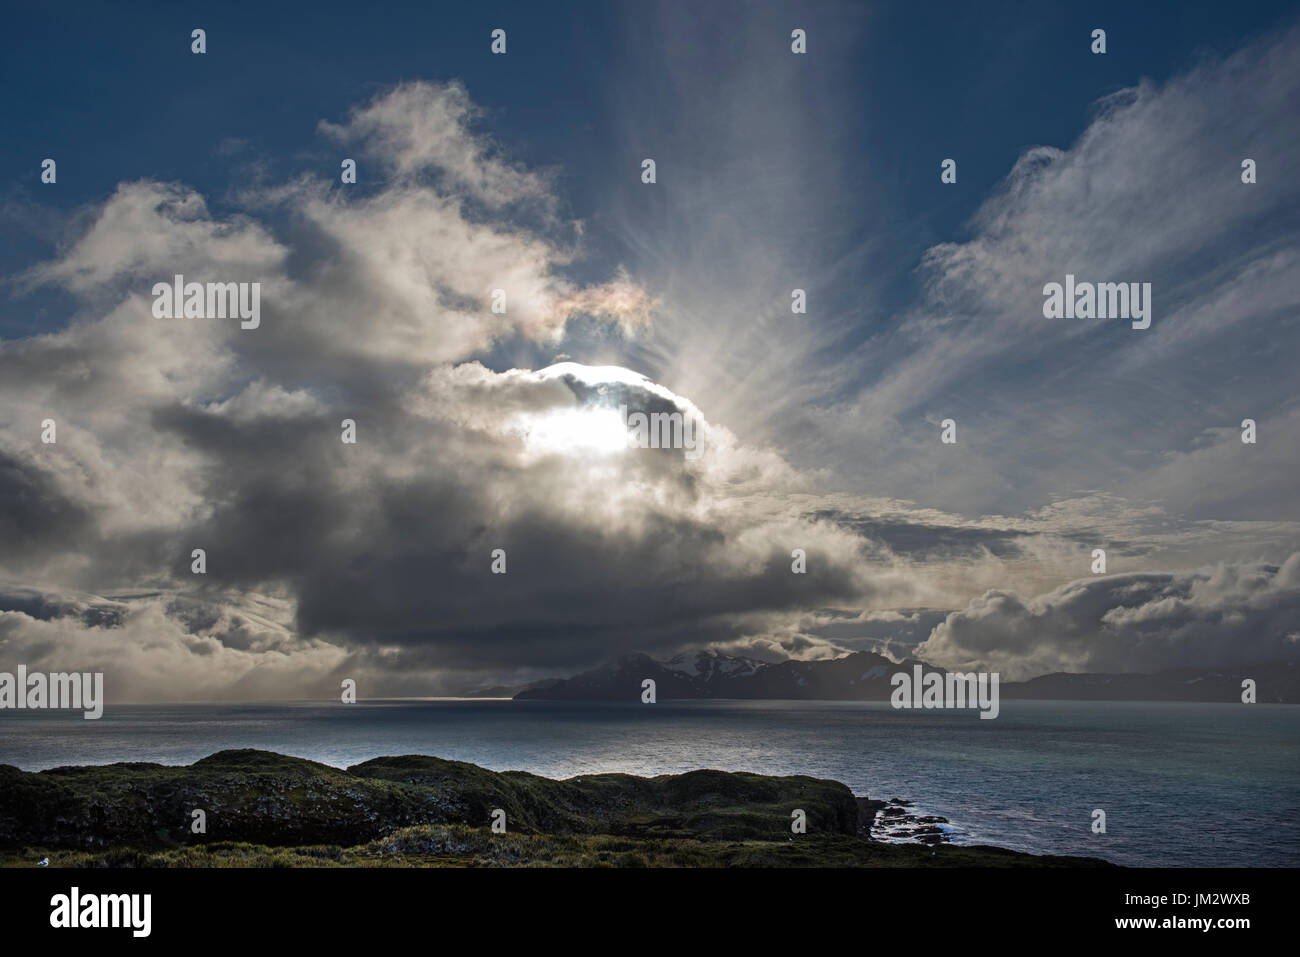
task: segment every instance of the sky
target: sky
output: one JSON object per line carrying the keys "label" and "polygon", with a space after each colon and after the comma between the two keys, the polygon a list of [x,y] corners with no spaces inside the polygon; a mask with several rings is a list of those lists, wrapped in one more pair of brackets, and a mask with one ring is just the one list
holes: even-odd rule
{"label": "sky", "polygon": [[[872,650],[1021,679],[1053,671],[1136,671],[1249,664],[1293,657],[1300,637],[1300,404],[1293,384],[1300,302],[1300,164],[1296,156],[1300,21],[1290,4],[1010,4],[617,3],[418,5],[379,14],[360,4],[66,5],[13,11],[1,48],[0,228],[0,669],[105,671],[110,701],[331,697],[349,676],[363,697],[436,694],[570,673],[633,650],[661,657],[700,647],[776,661]],[[179,274],[194,282],[260,282],[260,323],[156,315],[154,286]],[[1077,281],[1150,283],[1150,328],[1121,319],[1046,318],[1044,286]],[[699,450],[622,448],[620,411],[679,412],[698,425]]]}

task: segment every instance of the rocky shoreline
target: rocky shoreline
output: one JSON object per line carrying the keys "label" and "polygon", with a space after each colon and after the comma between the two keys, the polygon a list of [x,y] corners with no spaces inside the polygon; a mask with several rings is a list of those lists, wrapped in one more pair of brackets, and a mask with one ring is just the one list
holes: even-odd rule
{"label": "rocky shoreline", "polygon": [[918,815],[902,800],[879,801],[855,796],[840,782],[803,776],[776,776],[705,770],[646,778],[623,774],[584,775],[560,781],[521,772],[495,772],[474,765],[425,756],[383,757],[344,769],[263,751],[222,751],[185,767],[137,763],[27,771],[0,764],[0,866],[26,866],[47,856],[52,866],[564,866],[1109,866],[1091,858],[1034,856],[998,848],[948,846],[942,818]]}
{"label": "rocky shoreline", "polygon": [[953,831],[947,818],[937,815],[920,814],[912,810],[914,802],[893,798],[887,801],[872,800],[866,797],[858,797],[859,813],[859,833],[875,841],[900,842],[911,841],[927,845],[945,844],[951,841]]}

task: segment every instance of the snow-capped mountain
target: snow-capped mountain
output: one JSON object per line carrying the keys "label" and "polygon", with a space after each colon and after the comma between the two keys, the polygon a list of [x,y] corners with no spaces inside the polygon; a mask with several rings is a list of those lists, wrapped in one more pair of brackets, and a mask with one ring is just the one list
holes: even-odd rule
{"label": "snow-capped mountain", "polygon": [[765,663],[746,658],[724,655],[708,650],[679,654],[663,662],[663,667],[709,682],[719,678],[752,674]]}
{"label": "snow-capped mountain", "polygon": [[[889,701],[892,675],[921,666],[924,672],[945,670],[911,659],[898,663],[873,652],[856,652],[839,658],[806,661],[790,660],[773,664],[706,651],[678,655],[660,662],[644,654],[631,654],[568,679],[552,679],[527,686],[515,698],[552,699],[639,700],[644,679],[654,679],[657,699],[707,698]],[[1300,702],[1300,669],[1295,662],[1267,662],[1251,667],[1228,669],[1179,669],[1150,674],[1051,674],[1020,682],[1002,682],[1001,693],[1006,698],[1068,700],[1239,701],[1246,678],[1256,683],[1259,702]]]}
{"label": "snow-capped mountain", "polygon": [[516,698],[634,700],[641,695],[642,683],[646,678],[655,680],[657,699],[706,698],[761,699],[792,698],[886,700],[891,690],[889,678],[896,671],[909,668],[918,662],[897,663],[872,652],[861,652],[833,660],[811,661],[787,661],[774,664],[707,651],[676,655],[666,661],[658,661],[644,654],[631,654],[568,679],[540,682],[521,691]]}

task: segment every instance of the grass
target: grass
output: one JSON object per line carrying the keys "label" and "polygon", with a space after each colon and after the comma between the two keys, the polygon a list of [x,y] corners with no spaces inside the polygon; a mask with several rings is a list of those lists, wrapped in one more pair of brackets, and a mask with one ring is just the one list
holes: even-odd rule
{"label": "grass", "polygon": [[48,855],[51,867],[224,868],[327,867],[692,867],[1037,867],[1105,865],[1089,859],[1029,856],[997,848],[884,844],[858,837],[802,835],[786,841],[738,841],[677,838],[634,838],[606,835],[495,834],[488,828],[428,825],[401,829],[383,838],[356,846],[320,845],[277,847],[241,842],[220,842],[159,850],[116,849],[100,852],[36,848],[0,854],[0,867],[28,867]]}

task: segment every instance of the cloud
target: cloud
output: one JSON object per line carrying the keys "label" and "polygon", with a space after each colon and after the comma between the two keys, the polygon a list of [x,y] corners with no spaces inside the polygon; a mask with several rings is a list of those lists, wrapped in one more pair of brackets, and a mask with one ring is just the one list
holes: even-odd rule
{"label": "cloud", "polygon": [[1243,665],[1291,658],[1300,647],[1300,553],[1295,553],[1279,566],[1260,562],[1222,565],[1194,571],[1133,573],[1076,580],[1032,599],[1007,591],[989,591],[947,617],[915,651],[919,657],[944,667],[1002,672],[1008,681],[1055,671],[1150,672],[1169,668]]}
{"label": "cloud", "polygon": [[261,270],[282,266],[285,250],[258,225],[242,216],[219,222],[212,219],[205,199],[180,185],[140,181],[120,184],[84,232],[57,260],[35,267],[26,274],[24,282],[30,285],[56,284],[82,295],[102,295],[106,286],[141,278],[170,279],[162,273],[167,266],[186,267],[192,272],[220,275],[252,269]]}
{"label": "cloud", "polygon": [[422,174],[432,174],[442,182],[446,192],[463,200],[474,200],[495,208],[521,203],[537,203],[553,210],[557,199],[548,176],[508,162],[487,139],[472,132],[472,124],[481,115],[462,83],[454,81],[444,84],[406,82],[353,110],[344,124],[320,121],[319,130],[337,141],[360,144],[364,156],[374,157],[388,173],[406,181]]}
{"label": "cloud", "polygon": [[[1202,519],[1298,519],[1300,504],[1289,476],[1300,449],[1291,421],[1296,403],[1284,343],[1294,338],[1300,309],[1300,162],[1290,144],[1300,83],[1300,26],[1293,25],[1224,59],[1208,59],[1161,84],[1145,81],[1096,103],[1086,128],[1074,143],[1029,147],[968,224],[970,238],[933,245],[919,263],[924,297],[882,321],[861,348],[845,354],[828,381],[854,378],[861,388],[853,399],[819,404],[801,435],[799,458],[826,464],[840,474],[869,476],[870,492],[938,503],[959,514],[1019,512],[1100,488],[1138,504],[1157,500],[1172,514]],[[1154,315],[1150,329],[1137,331],[1121,320],[1045,320],[1042,288],[1070,273],[1080,280],[1152,282]],[[1246,416],[1269,428],[1268,449],[1226,443],[1217,457],[1194,454],[1210,430],[1235,429]],[[1271,174],[1252,186],[1241,183],[1241,162],[1249,156]],[[939,445],[937,423],[950,416],[959,424],[957,446]],[[1202,477],[1215,485],[1212,495],[1199,490]]]}
{"label": "cloud", "polygon": [[[364,680],[367,695],[454,691],[478,673],[520,679],[585,667],[619,652],[709,645],[766,656],[822,657],[862,647],[992,661],[1023,670],[1216,656],[1211,607],[1251,607],[1240,578],[1216,591],[1191,572],[1148,573],[1145,568],[1282,559],[1300,544],[1289,493],[1293,412],[1275,386],[1284,350],[1261,351],[1259,338],[1292,307],[1293,223],[1267,213],[1296,188],[1275,130],[1255,129],[1272,200],[1212,183],[1221,157],[1196,151],[1204,136],[1241,120],[1224,104],[1255,83],[1262,116],[1281,116],[1299,71],[1273,48],[1108,100],[1073,148],[1030,150],[976,218],[970,242],[937,246],[924,260],[928,296],[879,339],[829,360],[825,340],[789,323],[787,267],[802,263],[809,287],[840,288],[858,258],[817,263],[823,229],[772,240],[796,212],[830,223],[840,168],[833,150],[803,155],[823,117],[813,110],[764,170],[769,187],[717,205],[715,157],[738,176],[787,121],[745,110],[692,112],[692,124],[723,124],[708,161],[672,163],[692,125],[661,154],[667,209],[679,215],[634,270],[587,261],[581,224],[566,221],[552,174],[523,168],[477,130],[478,111],[460,84],[405,83],[319,129],[363,158],[357,189],[310,176],[248,188],[217,209],[183,183],[127,182],[83,216],[84,230],[16,284],[71,292],[77,312],[64,328],[0,346],[0,577],[0,654],[33,667],[120,669],[114,697],[276,697],[335,693],[340,675]],[[1083,327],[1042,329],[1037,284],[1066,270],[1151,270],[1161,311],[1144,341]],[[262,325],[152,318],[150,288],[180,273],[190,280],[262,282]],[[701,449],[609,449],[596,440],[618,407],[681,414],[700,424]],[[1143,248],[1127,215],[1175,215],[1148,195],[1179,154],[1149,141],[1150,126],[1184,147],[1207,204],[1157,231],[1162,247]],[[611,354],[651,375],[597,362],[510,369],[503,354],[559,352],[589,359]],[[1229,387],[1185,369],[1191,344],[1241,361]],[[1205,620],[1201,629],[1159,623],[1158,610],[1181,600]],[[1099,543],[1112,557],[1112,578],[1074,582]],[[1260,421],[1261,445],[1243,452],[1231,431],[1246,413]],[[743,70],[720,88],[723,101],[744,105],[750,77]],[[934,426],[956,406],[960,443],[941,447]],[[619,228],[645,235],[634,200],[612,211]],[[791,59],[756,89],[787,98]],[[1192,278],[1175,266],[1201,250],[1218,264]],[[712,41],[687,53],[692,76],[713,62]],[[1257,572],[1281,595],[1291,563]],[[190,574],[191,549],[207,552],[207,575]],[[57,421],[57,445],[38,440],[43,419]],[[807,552],[808,574],[791,574],[792,550]],[[340,442],[341,420],[356,421],[357,444]],[[490,572],[496,548],[507,552],[507,574]],[[1088,627],[1121,636],[1093,647]],[[1234,315],[1231,332],[1210,321],[1217,310]],[[489,309],[494,289],[505,290],[506,312]]]}
{"label": "cloud", "polygon": [[[778,631],[780,617],[809,604],[860,601],[883,587],[906,590],[900,575],[873,576],[860,561],[860,537],[782,500],[801,479],[778,455],[745,445],[678,393],[628,370],[565,364],[539,371],[491,369],[473,359],[505,339],[558,340],[570,319],[583,315],[629,334],[653,322],[653,297],[624,273],[581,284],[564,273],[576,251],[506,209],[518,203],[546,202],[547,179],[512,166],[469,128],[473,113],[462,87],[413,83],[382,96],[325,132],[358,142],[363,155],[391,155],[393,178],[357,195],[309,177],[245,192],[239,212],[219,215],[186,186],[143,181],[123,185],[86,218],[86,231],[24,279],[75,292],[84,314],[61,331],[0,344],[0,397],[12,413],[0,426],[0,489],[7,523],[0,572],[27,589],[7,607],[5,656],[104,662],[119,648],[120,694],[246,695],[319,693],[343,668],[383,676],[377,685],[428,691],[453,675],[491,669],[565,669],[633,648],[657,650]],[[612,414],[618,408],[684,414],[699,425],[702,450],[632,449],[609,454],[539,440],[546,422]],[[193,281],[262,282],[262,324],[254,331],[220,319],[154,319],[149,290],[177,273]],[[92,619],[56,597],[70,589],[119,597],[112,620]],[[255,621],[246,610],[254,600],[279,602],[276,620]],[[816,575],[790,573],[794,548],[804,549]],[[508,574],[490,573],[495,547],[508,552]],[[46,417],[58,423],[55,445],[38,441]],[[339,441],[344,418],[357,422],[357,444]],[[493,288],[507,291],[506,313],[488,309]],[[207,574],[190,573],[194,548],[205,549]]]}
{"label": "cloud", "polygon": [[0,654],[5,662],[26,664],[32,671],[63,671],[102,672],[105,676],[105,695],[112,702],[151,701],[263,700],[285,697],[287,692],[336,695],[342,673],[361,674],[363,669],[347,669],[351,657],[345,649],[320,641],[289,639],[287,630],[228,606],[210,609],[205,621],[186,624],[184,610],[170,606],[165,595],[114,603],[112,620],[89,620],[84,613],[49,616],[0,609]]}

